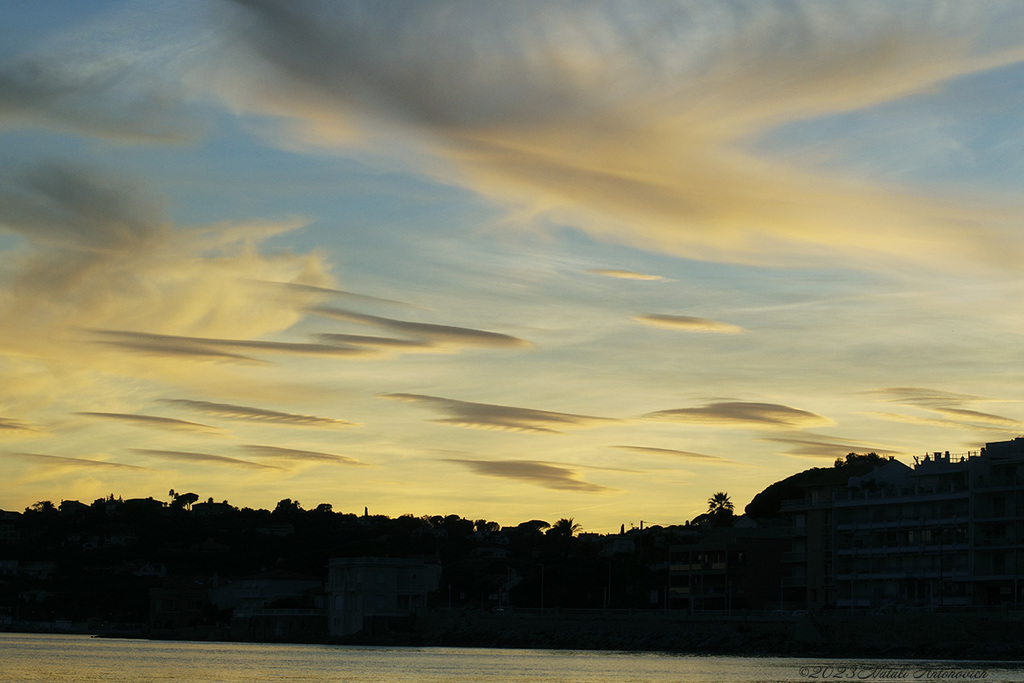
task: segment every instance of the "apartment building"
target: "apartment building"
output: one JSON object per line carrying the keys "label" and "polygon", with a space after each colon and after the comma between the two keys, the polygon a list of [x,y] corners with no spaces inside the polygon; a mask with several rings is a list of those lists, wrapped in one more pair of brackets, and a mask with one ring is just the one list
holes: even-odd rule
{"label": "apartment building", "polygon": [[866,475],[850,479],[846,487],[834,491],[832,505],[834,525],[832,530],[835,606],[841,608],[949,607],[967,605],[1021,605],[1024,581],[1024,437],[1008,441],[988,443],[981,451],[957,455],[939,452],[916,458],[913,468],[894,460]]}

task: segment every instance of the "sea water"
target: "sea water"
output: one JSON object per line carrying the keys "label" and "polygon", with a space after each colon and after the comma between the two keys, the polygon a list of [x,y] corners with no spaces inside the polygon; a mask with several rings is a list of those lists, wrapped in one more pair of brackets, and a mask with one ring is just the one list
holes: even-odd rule
{"label": "sea water", "polygon": [[957,680],[1024,681],[1024,665],[1004,662],[957,662],[739,657],[681,655],[665,653],[505,649],[380,647],[127,640],[70,635],[0,633],[0,681],[102,682],[171,681],[207,682],[262,681],[341,681],[349,683],[470,682],[526,681],[536,683],[756,683],[800,681],[942,681]]}

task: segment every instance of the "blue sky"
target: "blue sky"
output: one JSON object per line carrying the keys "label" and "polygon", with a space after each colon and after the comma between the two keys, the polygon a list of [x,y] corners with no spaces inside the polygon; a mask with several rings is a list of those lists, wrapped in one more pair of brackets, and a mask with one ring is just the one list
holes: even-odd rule
{"label": "blue sky", "polygon": [[0,375],[7,389],[0,401],[0,508],[19,509],[41,499],[149,496],[184,490],[243,506],[270,507],[282,497],[386,514],[454,514],[509,523],[572,516],[588,530],[609,531],[624,523],[678,524],[702,512],[711,493],[725,489],[740,507],[770,482],[851,452],[877,451],[906,460],[932,450],[966,451],[1021,434],[1021,301],[1024,9],[1017,3],[855,2],[460,3],[190,2],[10,3],[0,8]]}

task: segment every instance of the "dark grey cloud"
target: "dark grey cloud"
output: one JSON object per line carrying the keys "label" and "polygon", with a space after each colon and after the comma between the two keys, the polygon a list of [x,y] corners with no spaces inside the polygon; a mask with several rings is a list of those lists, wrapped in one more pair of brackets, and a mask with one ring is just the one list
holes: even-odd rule
{"label": "dark grey cloud", "polygon": [[450,458],[443,461],[458,464],[482,475],[506,479],[518,480],[556,490],[589,493],[600,493],[614,490],[607,487],[580,480],[575,471],[565,466],[536,461],[506,460],[475,460]]}
{"label": "dark grey cloud", "polygon": [[516,407],[462,401],[425,395],[400,393],[382,395],[387,398],[424,404],[450,416],[433,421],[459,426],[474,428],[543,433],[560,433],[559,429],[575,427],[586,427],[601,423],[614,421],[613,419]]}
{"label": "dark grey cloud", "polygon": [[733,461],[717,456],[688,451],[672,449],[653,447],[622,445],[617,445],[613,447],[620,450],[654,455],[676,457],[701,463],[712,464],[738,464]]}
{"label": "dark grey cloud", "polygon": [[78,458],[32,453],[16,452],[8,452],[4,455],[32,461],[37,464],[52,468],[64,469],[87,468],[94,468],[133,471],[142,471],[152,469],[145,467],[114,462],[99,461],[82,458]]}
{"label": "dark grey cloud", "polygon": [[326,463],[350,466],[361,466],[365,464],[353,458],[329,453],[272,446],[260,445],[245,445],[240,447],[246,452],[255,457],[263,457],[283,461],[295,461],[317,463]]}
{"label": "dark grey cloud", "polygon": [[253,407],[186,399],[164,399],[165,403],[195,411],[211,416],[246,421],[303,427],[326,428],[355,426],[355,423],[339,419],[289,413]]}
{"label": "dark grey cloud", "polygon": [[643,323],[660,327],[688,331],[710,333],[733,334],[745,331],[742,327],[735,325],[711,319],[688,316],[661,314],[641,314],[633,319]]}
{"label": "dark grey cloud", "polygon": [[510,335],[468,328],[427,323],[419,323],[363,314],[343,309],[331,307],[317,307],[309,310],[313,313],[356,323],[387,329],[411,336],[415,339],[426,340],[436,345],[492,347],[521,347],[530,346],[530,342]]}
{"label": "dark grey cloud", "polygon": [[35,242],[87,252],[136,252],[144,250],[164,233],[167,222],[160,207],[141,188],[122,178],[115,178],[93,169],[67,163],[51,162],[0,176],[0,228],[16,232]]}
{"label": "dark grey cloud", "polygon": [[22,56],[0,63],[0,128],[48,128],[136,143],[179,143],[195,138],[198,120],[181,104],[180,93],[169,87],[169,82],[156,74],[142,72],[137,61],[116,59],[109,52],[101,58],[70,53]]}
{"label": "dark grey cloud", "polygon": [[134,452],[142,455],[151,456],[178,461],[217,465],[245,469],[283,469],[274,466],[213,454],[187,451],[152,449],[130,449]]}
{"label": "dark grey cloud", "polygon": [[92,412],[86,411],[75,413],[84,416],[116,421],[142,426],[176,430],[203,431],[219,431],[219,428],[195,422],[165,417],[138,414],[103,412]]}
{"label": "dark grey cloud", "polygon": [[798,428],[831,424],[829,419],[811,412],[777,404],[750,402],[717,402],[694,408],[681,408],[653,412],[644,417],[652,419],[685,423],[743,425],[753,427],[777,427]]}

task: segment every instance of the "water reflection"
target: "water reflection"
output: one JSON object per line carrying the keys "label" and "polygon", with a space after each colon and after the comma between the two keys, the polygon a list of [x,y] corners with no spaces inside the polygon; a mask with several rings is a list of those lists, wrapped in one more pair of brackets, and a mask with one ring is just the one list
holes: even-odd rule
{"label": "water reflection", "polygon": [[133,681],[197,681],[220,682],[247,681],[344,681],[348,683],[400,683],[529,681],[539,683],[778,683],[794,681],[857,680],[956,680],[1024,681],[1024,666],[1014,663],[901,662],[880,660],[836,661],[787,658],[712,657],[662,653],[444,648],[398,648],[122,640],[60,635],[0,634],[3,665],[0,672],[1,681],[70,681],[75,683]]}

